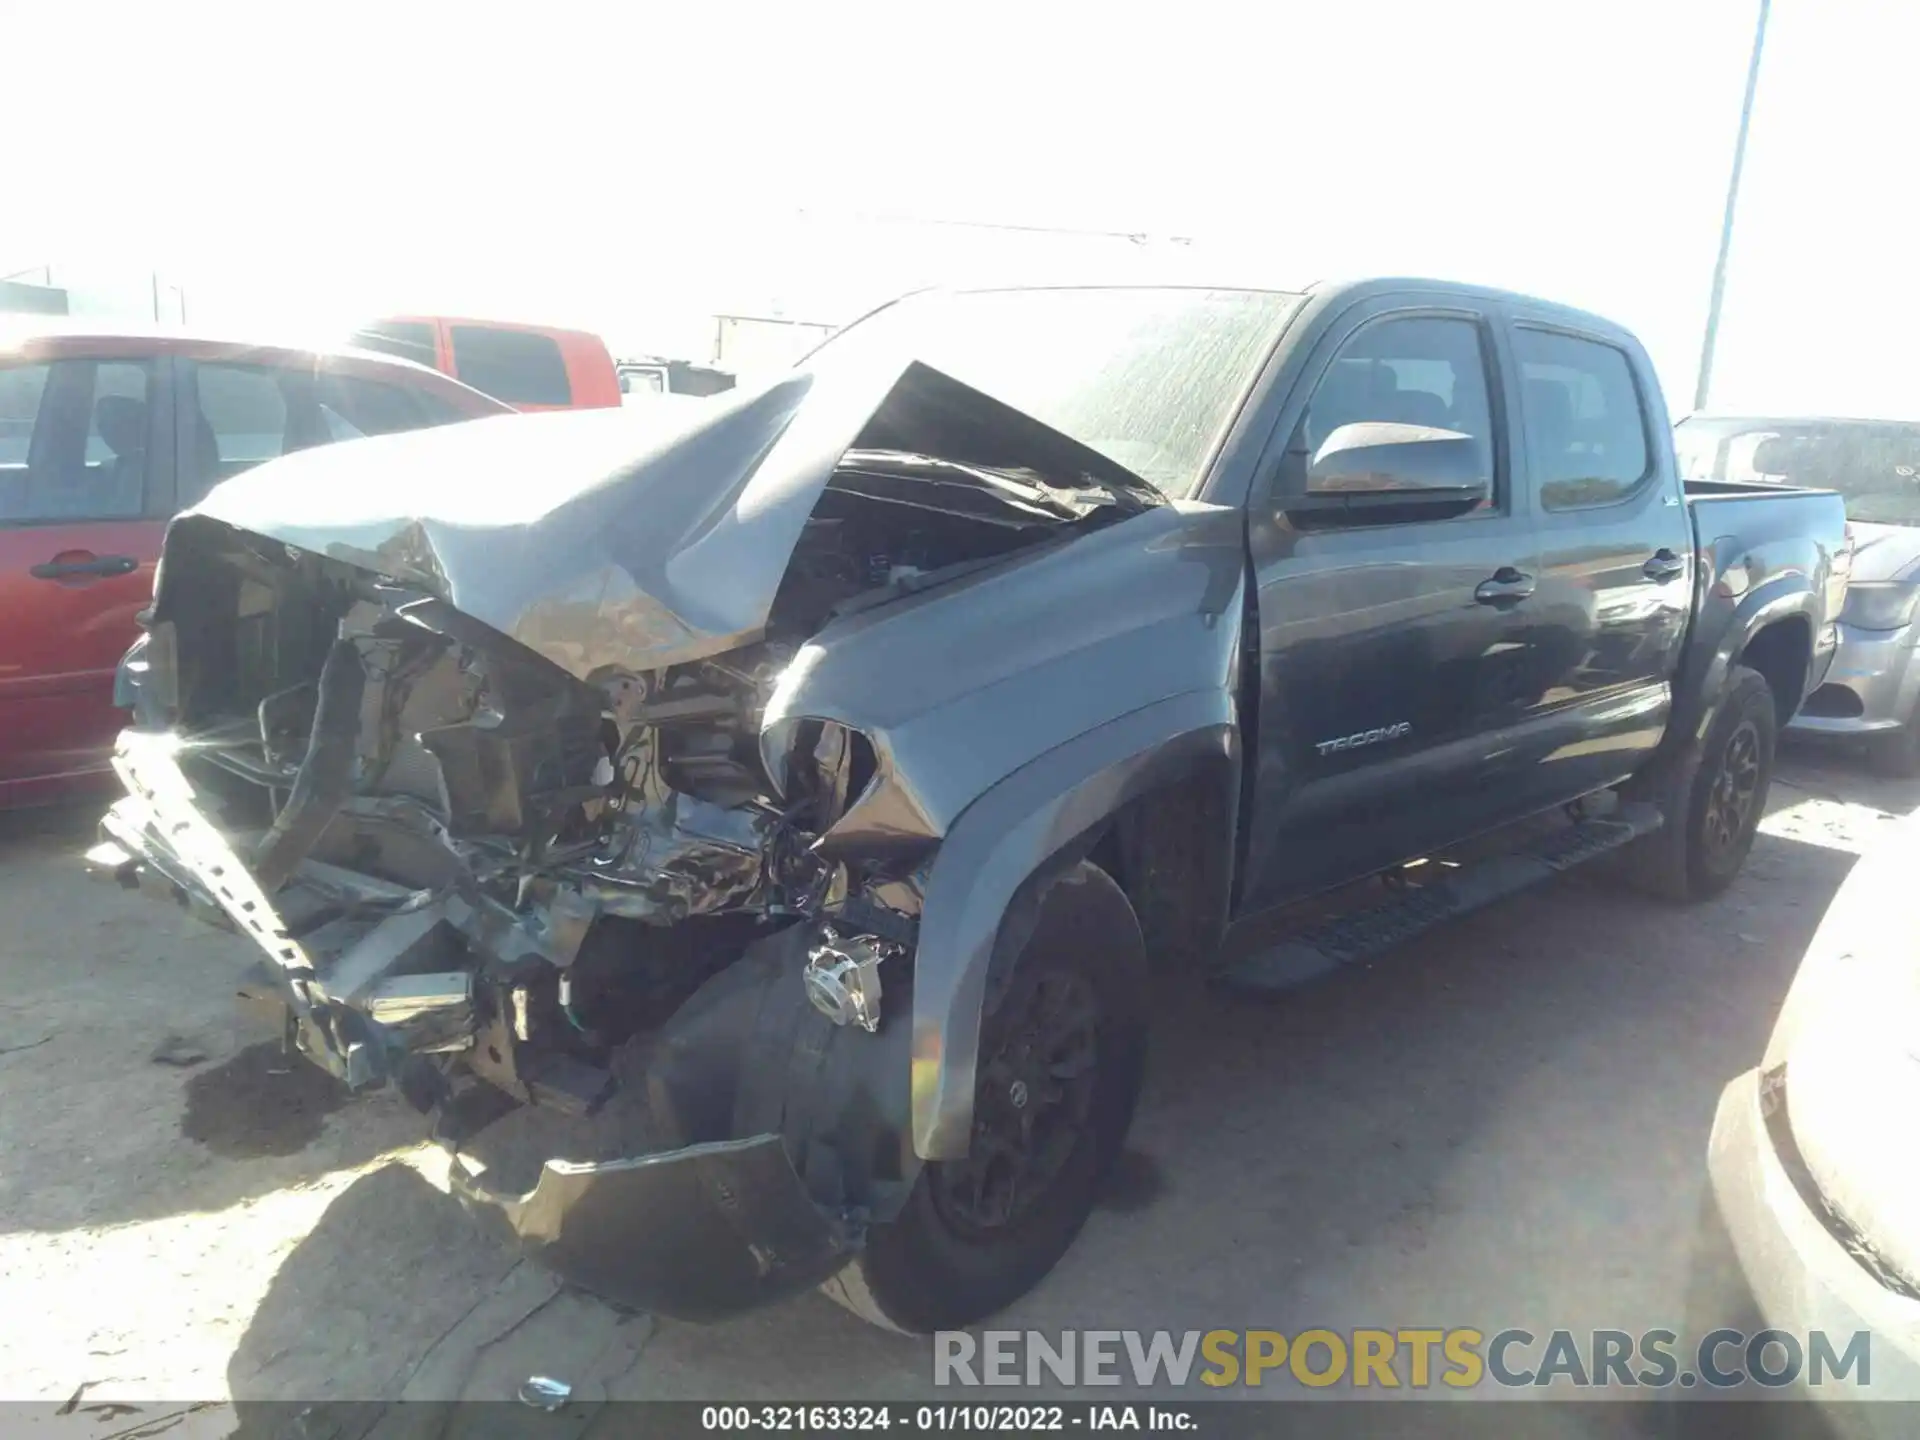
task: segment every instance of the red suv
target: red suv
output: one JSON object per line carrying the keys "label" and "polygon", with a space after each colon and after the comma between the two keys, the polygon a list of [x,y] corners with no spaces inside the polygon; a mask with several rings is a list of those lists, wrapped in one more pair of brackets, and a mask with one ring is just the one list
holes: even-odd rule
{"label": "red suv", "polygon": [[136,615],[151,599],[154,566],[168,517],[196,502],[214,484],[260,461],[311,445],[504,413],[510,407],[432,370],[378,354],[281,348],[180,335],[90,331],[35,321],[32,329],[0,329],[0,808],[59,799],[102,773],[124,716],[112,706],[115,669],[137,634]]}

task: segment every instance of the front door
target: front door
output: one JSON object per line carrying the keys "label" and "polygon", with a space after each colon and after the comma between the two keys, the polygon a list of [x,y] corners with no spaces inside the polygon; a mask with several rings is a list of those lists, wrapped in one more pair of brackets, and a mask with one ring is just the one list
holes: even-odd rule
{"label": "front door", "polygon": [[[1500,383],[1488,317],[1458,309],[1407,311],[1377,301],[1345,319],[1319,343],[1302,384],[1309,387],[1275,471],[1276,494],[1254,506],[1250,534],[1258,596],[1260,675],[1249,842],[1241,909],[1245,913],[1357,878],[1511,818],[1512,796],[1487,783],[1509,727],[1522,723],[1537,665],[1528,636],[1537,566],[1532,525],[1508,482],[1507,445],[1495,420]],[[1469,513],[1411,522],[1303,528],[1287,518],[1285,490],[1310,484],[1292,459],[1312,452],[1335,428],[1361,421],[1392,421],[1466,433],[1480,441],[1489,490],[1485,503]]]}
{"label": "front door", "polygon": [[137,635],[136,614],[149,603],[166,514],[171,434],[160,361],[123,358],[0,361],[0,807],[51,799],[101,772],[125,716],[111,705],[117,664]]}

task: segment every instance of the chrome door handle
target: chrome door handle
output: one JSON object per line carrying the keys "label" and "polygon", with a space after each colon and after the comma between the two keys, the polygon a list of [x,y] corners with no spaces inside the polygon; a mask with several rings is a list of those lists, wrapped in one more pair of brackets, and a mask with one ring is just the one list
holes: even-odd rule
{"label": "chrome door handle", "polygon": [[1508,566],[1501,568],[1492,576],[1478,585],[1474,593],[1475,601],[1485,604],[1499,604],[1517,601],[1531,596],[1536,589],[1534,577]]}
{"label": "chrome door handle", "polygon": [[1678,578],[1685,573],[1687,562],[1669,549],[1663,547],[1643,564],[1643,574],[1648,578],[1661,583]]}

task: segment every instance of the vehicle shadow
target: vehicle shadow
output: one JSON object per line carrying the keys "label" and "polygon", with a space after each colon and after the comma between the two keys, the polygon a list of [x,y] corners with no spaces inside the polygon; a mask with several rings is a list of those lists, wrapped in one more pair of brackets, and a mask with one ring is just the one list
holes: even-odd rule
{"label": "vehicle shadow", "polygon": [[83,845],[92,843],[105,802],[85,801],[12,810],[0,810],[0,863],[22,852],[38,851],[50,846]]}
{"label": "vehicle shadow", "polygon": [[[270,1433],[286,1415],[276,1402],[350,1402],[398,1398],[410,1375],[442,1336],[513,1268],[516,1258],[485,1239],[455,1202],[408,1165],[393,1162],[370,1171],[342,1191],[276,1273],[227,1364],[229,1387],[247,1433]],[[249,1414],[248,1402],[263,1402],[263,1408]]]}
{"label": "vehicle shadow", "polygon": [[[1047,1282],[991,1324],[1003,1330],[1472,1327],[1483,1331],[1684,1328],[1688,1315],[1707,1131],[1721,1087],[1756,1061],[1802,950],[1854,858],[1847,850],[1769,832],[1758,839],[1746,873],[1723,898],[1685,910],[1576,874],[1268,1003],[1230,999],[1176,978],[1161,981],[1149,1085],[1109,1198]],[[380,1287],[432,1293],[446,1267],[484,1277],[488,1252],[476,1238],[456,1239],[450,1199],[422,1194],[394,1205],[370,1176],[342,1194],[256,1310],[230,1371],[236,1394],[287,1397],[295,1373],[318,1385],[347,1335],[409,1353],[431,1338],[421,1316],[373,1323],[341,1274],[383,1271]],[[632,1372],[607,1383],[608,1395],[733,1401],[934,1397],[931,1343],[878,1332],[816,1295],[714,1327],[659,1322]],[[308,1350],[297,1371],[255,1360],[288,1344]],[[366,1233],[380,1231],[369,1266]]]}

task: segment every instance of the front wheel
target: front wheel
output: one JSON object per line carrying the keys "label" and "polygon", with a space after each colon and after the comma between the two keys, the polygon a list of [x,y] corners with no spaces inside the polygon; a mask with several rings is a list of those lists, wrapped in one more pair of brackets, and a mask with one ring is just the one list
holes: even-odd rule
{"label": "front wheel", "polygon": [[1083,861],[1046,888],[1028,939],[1004,967],[997,962],[981,1027],[972,1134],[966,1158],[926,1164],[899,1216],[870,1230],[866,1247],[848,1267],[821,1287],[829,1297],[876,1325],[910,1334],[962,1328],[998,1311],[1034,1287],[1066,1252],[1093,1208],[1101,1178],[1120,1150],[1140,1088],[1145,1051],[1147,966],[1138,922],[1123,892],[1103,870]]}
{"label": "front wheel", "polygon": [[1726,694],[1691,765],[1674,765],[1667,773],[1647,778],[1666,820],[1663,829],[1632,847],[1626,856],[1632,878],[1643,887],[1681,902],[1703,900],[1723,892],[1738,874],[1750,850],[1763,813],[1773,773],[1779,723],[1775,699],[1765,678],[1749,668],[1736,666]]}

